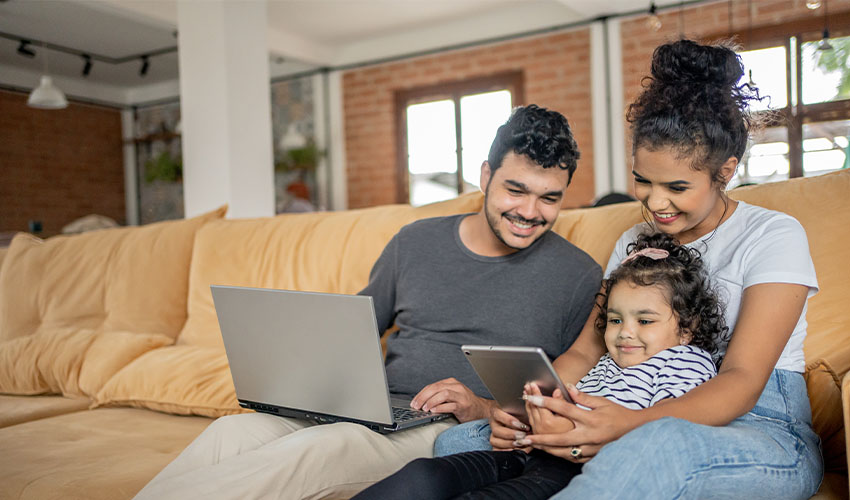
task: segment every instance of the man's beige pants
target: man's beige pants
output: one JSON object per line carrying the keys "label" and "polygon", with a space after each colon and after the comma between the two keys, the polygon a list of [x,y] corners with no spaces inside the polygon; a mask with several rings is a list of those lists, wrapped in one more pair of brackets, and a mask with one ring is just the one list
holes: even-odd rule
{"label": "man's beige pants", "polygon": [[278,417],[260,413],[251,413],[218,418],[170,464],[165,468],[136,496],[137,500],[150,500],[201,498],[212,499],[292,499],[347,498],[396,471],[413,459],[432,456],[434,441],[439,433],[457,423],[454,418],[408,430],[382,436],[361,425],[350,423],[316,425],[306,421]]}

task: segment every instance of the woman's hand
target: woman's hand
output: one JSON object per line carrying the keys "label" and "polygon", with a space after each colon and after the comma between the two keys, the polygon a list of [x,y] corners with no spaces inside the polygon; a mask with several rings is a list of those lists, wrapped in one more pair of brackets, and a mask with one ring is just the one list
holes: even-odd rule
{"label": "woman's hand", "polygon": [[521,447],[516,445],[517,440],[525,438],[530,430],[529,426],[521,422],[514,416],[509,414],[497,406],[491,410],[490,419],[491,433],[490,442],[494,450],[499,451],[511,450],[519,448],[527,452],[531,450],[530,446]]}
{"label": "woman's hand", "polygon": [[[617,439],[629,431],[643,423],[638,411],[627,409],[602,397],[586,395],[571,385],[567,385],[568,393],[575,403],[590,409],[586,410],[559,398],[542,397],[530,401],[552,413],[569,419],[576,427],[564,433],[546,433],[536,432],[517,442],[521,445],[528,445],[574,462],[583,463],[589,460],[606,444]],[[577,448],[581,451],[577,458],[572,448]]]}

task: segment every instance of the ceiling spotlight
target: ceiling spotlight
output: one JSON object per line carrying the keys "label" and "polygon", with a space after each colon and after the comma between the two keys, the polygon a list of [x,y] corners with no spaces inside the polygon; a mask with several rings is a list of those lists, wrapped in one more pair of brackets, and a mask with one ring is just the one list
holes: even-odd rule
{"label": "ceiling spotlight", "polygon": [[139,74],[143,77],[147,74],[149,67],[149,59],[147,55],[141,57],[142,63]]}
{"label": "ceiling spotlight", "polygon": [[31,42],[27,40],[21,40],[19,46],[17,50],[18,54],[30,58],[34,58],[37,54],[28,46]]}
{"label": "ceiling spotlight", "polygon": [[82,72],[82,76],[86,77],[90,74],[92,67],[93,63],[92,62],[91,56],[83,53],[82,57],[84,60],[84,66]]}
{"label": "ceiling spotlight", "polygon": [[817,0],[807,0],[806,3],[806,7],[811,10],[815,10],[821,7],[821,1]]}
{"label": "ceiling spotlight", "polygon": [[656,32],[660,30],[663,24],[657,14],[657,9],[656,5],[654,1],[652,1],[648,13],[648,17],[646,21],[646,24],[649,29]]}

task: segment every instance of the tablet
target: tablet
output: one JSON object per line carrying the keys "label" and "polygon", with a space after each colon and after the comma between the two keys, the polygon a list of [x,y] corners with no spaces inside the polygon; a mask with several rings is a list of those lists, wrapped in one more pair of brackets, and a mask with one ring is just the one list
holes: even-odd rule
{"label": "tablet", "polygon": [[525,402],[522,398],[524,385],[529,382],[535,382],[545,396],[550,396],[556,388],[560,389],[566,400],[572,402],[563,384],[542,348],[533,347],[464,345],[460,348],[494,398],[503,410],[528,424],[528,417],[525,410]]}

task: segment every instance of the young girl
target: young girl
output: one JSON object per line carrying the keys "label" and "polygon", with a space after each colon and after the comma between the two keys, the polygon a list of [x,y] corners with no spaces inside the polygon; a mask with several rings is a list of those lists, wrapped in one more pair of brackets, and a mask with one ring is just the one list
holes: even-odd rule
{"label": "young girl", "polygon": [[[755,88],[741,81],[744,73],[741,61],[731,48],[682,40],[659,46],[653,54],[651,76],[644,80],[644,91],[629,108],[633,149],[634,188],[651,226],[700,251],[712,281],[718,285],[731,338],[718,346],[723,362],[716,376],[683,396],[642,410],[630,410],[601,398],[570,391],[574,401],[592,410],[584,411],[555,398],[542,398],[553,420],[569,420],[575,427],[567,432],[537,433],[516,439],[523,427],[505,412],[493,410],[491,443],[496,450],[530,446],[587,466],[553,499],[612,498],[759,498],[808,499],[817,491],[824,471],[818,438],[811,428],[811,413],[803,374],[805,367],[803,344],[806,334],[806,302],[817,290],[817,281],[803,226],[786,214],[728,199],[724,191],[745,151],[753,121],[746,111],[749,102],[759,97]],[[588,322],[577,341],[553,363],[565,382],[578,381],[605,350]],[[607,269],[610,274],[625,253],[626,244],[645,228],[639,225],[620,236]]]}
{"label": "young girl", "polygon": [[[681,246],[668,234],[640,235],[629,247],[629,255],[603,283],[599,313],[595,323],[597,333],[607,347],[607,352],[576,386],[585,393],[604,397],[627,408],[636,409],[647,408],[665,399],[678,397],[716,375],[715,364],[710,353],[717,351],[717,344],[728,333],[719,301],[710,287],[697,250]],[[416,459],[395,474],[360,493],[355,499],[389,498],[449,499],[463,494],[465,498],[503,498],[546,499],[560,490],[581,470],[582,466],[538,450],[531,451],[514,450],[510,451],[475,451],[430,459]],[[526,408],[529,414],[532,432],[565,432],[573,427],[569,420],[552,418],[552,412],[534,405],[544,405],[538,388],[532,384],[525,389]],[[558,390],[552,397],[561,398]]]}

